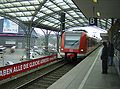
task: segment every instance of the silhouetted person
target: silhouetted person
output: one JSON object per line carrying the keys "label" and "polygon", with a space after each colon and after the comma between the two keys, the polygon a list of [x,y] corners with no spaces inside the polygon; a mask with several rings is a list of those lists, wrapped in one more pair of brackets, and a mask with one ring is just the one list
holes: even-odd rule
{"label": "silhouetted person", "polygon": [[108,50],[107,43],[105,42],[103,42],[103,46],[104,46],[102,50],[101,58],[102,62],[102,72],[103,74],[107,74],[107,70],[108,68],[107,64],[108,56]]}
{"label": "silhouetted person", "polygon": [[113,64],[114,51],[114,47],[112,43],[110,43],[108,47],[108,65],[112,66]]}

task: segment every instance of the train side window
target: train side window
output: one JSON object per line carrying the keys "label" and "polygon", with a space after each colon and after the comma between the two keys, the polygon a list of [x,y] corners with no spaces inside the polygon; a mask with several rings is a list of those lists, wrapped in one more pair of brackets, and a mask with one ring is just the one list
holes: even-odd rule
{"label": "train side window", "polygon": [[91,38],[88,38],[88,47],[92,47],[91,40]]}

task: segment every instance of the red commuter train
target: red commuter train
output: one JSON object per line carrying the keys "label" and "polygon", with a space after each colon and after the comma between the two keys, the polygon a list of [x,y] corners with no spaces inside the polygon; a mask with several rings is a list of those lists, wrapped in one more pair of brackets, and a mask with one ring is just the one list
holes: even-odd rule
{"label": "red commuter train", "polygon": [[88,36],[88,32],[84,30],[73,30],[71,31],[66,31],[62,34],[61,41],[61,56],[68,60],[69,59],[75,59],[87,56],[90,52],[92,52],[97,46],[98,48],[99,42],[96,37],[92,37]]}

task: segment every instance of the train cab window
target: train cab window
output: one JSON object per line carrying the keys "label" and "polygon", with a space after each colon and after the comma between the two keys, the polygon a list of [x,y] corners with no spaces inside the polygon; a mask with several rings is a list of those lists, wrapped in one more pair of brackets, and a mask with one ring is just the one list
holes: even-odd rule
{"label": "train cab window", "polygon": [[64,43],[65,48],[67,48],[78,49],[79,47],[80,39],[81,33],[76,33],[70,32],[66,32],[65,37],[64,41],[65,39],[65,45]]}

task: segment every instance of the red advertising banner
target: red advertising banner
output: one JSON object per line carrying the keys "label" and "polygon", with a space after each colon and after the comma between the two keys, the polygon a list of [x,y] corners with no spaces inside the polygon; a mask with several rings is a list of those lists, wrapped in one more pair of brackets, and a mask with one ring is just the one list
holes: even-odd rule
{"label": "red advertising banner", "polygon": [[49,56],[36,59],[29,61],[24,62],[12,65],[3,67],[0,68],[0,80],[5,79],[10,77],[21,73],[27,71],[41,66],[46,64],[57,60],[57,55],[51,55],[53,56]]}

